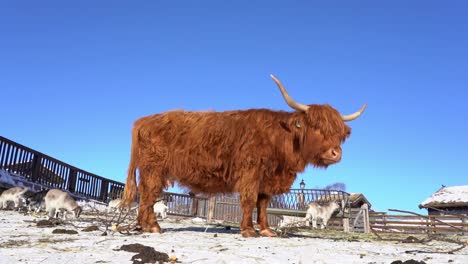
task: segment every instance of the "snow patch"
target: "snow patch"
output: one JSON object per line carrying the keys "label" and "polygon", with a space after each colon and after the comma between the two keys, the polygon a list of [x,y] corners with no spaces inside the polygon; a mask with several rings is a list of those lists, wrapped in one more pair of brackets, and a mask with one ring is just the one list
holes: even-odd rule
{"label": "snow patch", "polygon": [[432,195],[420,204],[424,206],[432,204],[440,204],[463,203],[468,203],[468,185],[464,185],[462,186],[461,186],[444,187]]}
{"label": "snow patch", "polygon": [[[390,263],[396,260],[406,261],[410,259],[423,260],[429,259],[431,263],[465,263],[468,252],[468,247],[451,254],[430,253],[404,254],[409,250],[431,251],[436,249],[445,251],[459,247],[453,243],[435,242],[431,244],[397,243],[384,241],[356,242],[309,237],[271,238],[244,238],[239,234],[239,230],[228,230],[221,226],[198,227],[190,221],[169,221],[159,222],[164,232],[160,234],[125,235],[118,232],[107,231],[107,236],[102,236],[104,228],[100,225],[100,231],[90,232],[82,232],[83,229],[97,223],[90,218],[73,220],[73,225],[67,225],[63,228],[79,231],[77,235],[53,234],[52,232],[56,227],[48,227],[38,228],[35,223],[40,218],[11,211],[0,210],[0,257],[1,263],[101,263],[132,263],[131,259],[136,253],[113,250],[125,245],[138,243],[177,258],[180,263],[323,263]],[[93,205],[88,203],[83,205]]]}
{"label": "snow patch", "polygon": [[0,182],[6,184],[10,185],[15,186],[15,182],[13,180],[12,176],[8,172],[4,170],[0,170]]}

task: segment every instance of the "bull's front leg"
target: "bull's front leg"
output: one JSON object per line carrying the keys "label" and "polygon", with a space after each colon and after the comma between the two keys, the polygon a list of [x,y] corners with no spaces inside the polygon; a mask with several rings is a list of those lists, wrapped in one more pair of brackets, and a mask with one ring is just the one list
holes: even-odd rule
{"label": "bull's front leg", "polygon": [[251,193],[246,193],[242,194],[242,192],[240,195],[241,205],[243,213],[241,224],[241,235],[246,238],[251,237],[258,237],[258,235],[255,230],[253,226],[253,217],[252,219],[253,210],[255,206],[256,202],[257,195],[256,193],[254,197]]}
{"label": "bull's front leg", "polygon": [[260,235],[268,237],[276,237],[277,235],[276,233],[272,231],[269,227],[267,215],[267,210],[268,202],[270,201],[271,197],[270,195],[264,194],[260,194],[258,195],[257,204],[257,222],[260,227]]}

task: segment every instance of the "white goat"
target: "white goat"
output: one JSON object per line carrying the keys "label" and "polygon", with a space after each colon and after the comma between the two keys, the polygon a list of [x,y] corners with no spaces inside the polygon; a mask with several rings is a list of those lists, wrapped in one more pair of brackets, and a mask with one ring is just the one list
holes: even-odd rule
{"label": "white goat", "polygon": [[0,209],[7,209],[8,207],[8,203],[13,201],[15,209],[19,210],[21,205],[26,203],[26,201],[24,195],[28,190],[29,189],[18,187],[13,187],[3,192],[0,196]]}
{"label": "white goat", "polygon": [[118,199],[111,200],[108,205],[107,212],[109,213],[118,210],[122,211],[130,209],[130,211],[133,211],[138,212],[138,203],[136,202],[132,202],[129,208],[122,208],[121,203],[122,203],[122,199],[118,198]]}
{"label": "white goat", "polygon": [[282,228],[287,227],[301,227],[305,225],[303,217],[293,216],[282,215],[282,220],[278,223],[278,227]]}
{"label": "white goat", "polygon": [[154,211],[156,217],[160,215],[163,219],[167,218],[167,215],[168,207],[164,202],[164,200],[160,200],[156,202],[153,207]]}
{"label": "white goat", "polygon": [[310,225],[310,221],[312,221],[312,226],[313,228],[317,228],[317,220],[321,218],[322,222],[321,229],[323,229],[326,227],[329,220],[335,211],[340,208],[340,205],[336,202],[330,202],[329,204],[321,206],[315,202],[310,202],[308,205],[309,207],[306,213],[306,216],[304,220],[306,221],[306,225],[308,226]]}
{"label": "white goat", "polygon": [[66,218],[66,212],[72,212],[75,218],[77,218],[80,216],[82,209],[71,196],[69,193],[62,191],[58,189],[53,189],[48,191],[44,199],[46,210],[50,218],[55,217],[56,219],[60,210],[65,210],[63,217]]}

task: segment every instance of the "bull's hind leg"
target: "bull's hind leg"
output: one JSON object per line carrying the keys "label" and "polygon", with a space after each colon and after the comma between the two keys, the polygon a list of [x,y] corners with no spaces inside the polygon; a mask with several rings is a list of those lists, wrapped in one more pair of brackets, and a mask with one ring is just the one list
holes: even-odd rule
{"label": "bull's hind leg", "polygon": [[145,168],[140,171],[140,181],[139,188],[140,198],[138,216],[138,223],[141,227],[143,232],[161,233],[161,229],[155,217],[153,207],[157,199],[160,195],[164,186],[164,182],[160,173],[156,173],[157,169],[153,168]]}
{"label": "bull's hind leg", "polygon": [[278,235],[272,231],[269,227],[267,215],[267,210],[268,202],[270,201],[271,197],[270,195],[264,194],[260,194],[258,195],[257,204],[257,222],[260,227],[260,235],[268,237],[275,237]]}

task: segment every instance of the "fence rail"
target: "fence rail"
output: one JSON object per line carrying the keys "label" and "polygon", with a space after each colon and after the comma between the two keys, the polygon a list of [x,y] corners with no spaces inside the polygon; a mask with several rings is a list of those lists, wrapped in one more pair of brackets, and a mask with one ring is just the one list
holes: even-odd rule
{"label": "fence rail", "polygon": [[444,216],[434,215],[425,216],[407,215],[393,215],[378,213],[369,213],[370,222],[370,226],[375,232],[382,233],[412,233],[416,234],[420,233],[433,234],[451,234],[455,233],[464,234],[468,234],[468,216],[458,215],[449,216],[449,215]]}

